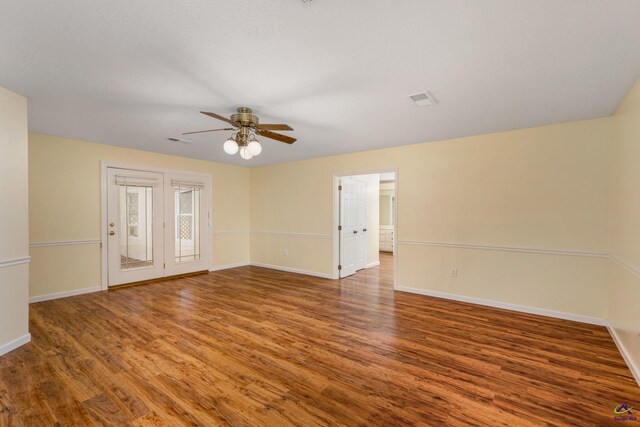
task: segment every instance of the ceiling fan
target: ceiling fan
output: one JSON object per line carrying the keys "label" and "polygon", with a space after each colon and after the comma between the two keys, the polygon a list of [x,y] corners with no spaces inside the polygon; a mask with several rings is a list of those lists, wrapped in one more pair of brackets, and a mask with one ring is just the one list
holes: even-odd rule
{"label": "ceiling fan", "polygon": [[237,131],[226,140],[223,146],[224,150],[227,154],[232,155],[240,151],[240,155],[243,159],[248,160],[261,153],[262,148],[256,137],[258,135],[289,144],[295,143],[296,139],[285,135],[273,132],[274,130],[283,131],[290,131],[294,130],[288,125],[284,124],[260,124],[257,116],[252,113],[252,109],[245,107],[241,107],[229,118],[210,112],[201,111],[202,114],[221,120],[231,125],[232,127],[198,131],[182,133],[188,135],[200,133],[219,131]]}

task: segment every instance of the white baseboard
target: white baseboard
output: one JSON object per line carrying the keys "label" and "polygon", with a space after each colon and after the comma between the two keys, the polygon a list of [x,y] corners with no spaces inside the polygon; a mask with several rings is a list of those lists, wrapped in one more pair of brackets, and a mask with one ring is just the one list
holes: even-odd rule
{"label": "white baseboard", "polygon": [[211,267],[209,270],[211,272],[223,270],[240,267],[247,266],[251,264],[248,262],[238,262],[240,263],[235,263]]}
{"label": "white baseboard", "polygon": [[377,262],[373,262],[366,265],[365,268],[369,268],[376,267],[380,265],[380,261],[375,261]]}
{"label": "white baseboard", "polygon": [[33,303],[62,298],[89,293],[98,292],[102,290],[100,286],[93,287],[85,288],[74,290],[66,291],[55,293],[30,297],[29,300],[29,304]]}
{"label": "white baseboard", "polygon": [[27,343],[31,341],[31,337],[30,333],[28,333],[7,343],[0,346],[0,356],[1,356]]}
{"label": "white baseboard", "polygon": [[266,268],[288,272],[307,275],[317,277],[328,279],[332,278],[331,274],[327,274],[323,273],[310,271],[299,269],[287,267],[268,264],[252,262],[250,265],[260,267]]}
{"label": "white baseboard", "polygon": [[549,317],[556,318],[601,326],[607,326],[607,321],[604,319],[562,312],[531,307],[512,304],[495,301],[463,296],[441,292],[401,286],[397,286],[395,290],[446,299],[504,309]]}
{"label": "white baseboard", "polygon": [[628,352],[622,341],[617,334],[613,326],[607,322],[606,326],[612,338],[623,358],[639,386],[640,386],[640,368],[636,365],[631,357],[630,357]]}

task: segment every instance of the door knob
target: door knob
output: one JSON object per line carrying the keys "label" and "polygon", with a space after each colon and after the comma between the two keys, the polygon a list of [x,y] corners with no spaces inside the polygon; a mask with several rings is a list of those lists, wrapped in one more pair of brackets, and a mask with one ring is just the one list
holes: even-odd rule
{"label": "door knob", "polygon": [[114,232],[113,230],[109,232],[109,235],[114,235],[115,234],[115,230]]}
{"label": "door knob", "polygon": [[112,222],[108,225],[110,225],[110,227],[114,227],[116,225]]}

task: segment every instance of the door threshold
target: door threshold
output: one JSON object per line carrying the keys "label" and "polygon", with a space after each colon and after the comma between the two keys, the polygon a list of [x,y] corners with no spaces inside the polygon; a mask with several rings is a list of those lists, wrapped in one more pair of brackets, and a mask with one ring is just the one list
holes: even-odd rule
{"label": "door threshold", "polygon": [[178,279],[206,274],[210,272],[207,270],[200,271],[169,276],[158,278],[140,281],[109,286],[108,291],[138,286],[151,284],[169,280],[173,280]]}

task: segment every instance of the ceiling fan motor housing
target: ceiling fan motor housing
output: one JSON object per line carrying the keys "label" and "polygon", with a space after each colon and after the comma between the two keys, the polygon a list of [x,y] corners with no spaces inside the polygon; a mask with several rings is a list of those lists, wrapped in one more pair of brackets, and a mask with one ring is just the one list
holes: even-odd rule
{"label": "ceiling fan motor housing", "polygon": [[244,107],[237,108],[237,113],[232,115],[230,119],[232,122],[240,126],[254,126],[259,123],[258,117],[252,114],[252,109]]}

